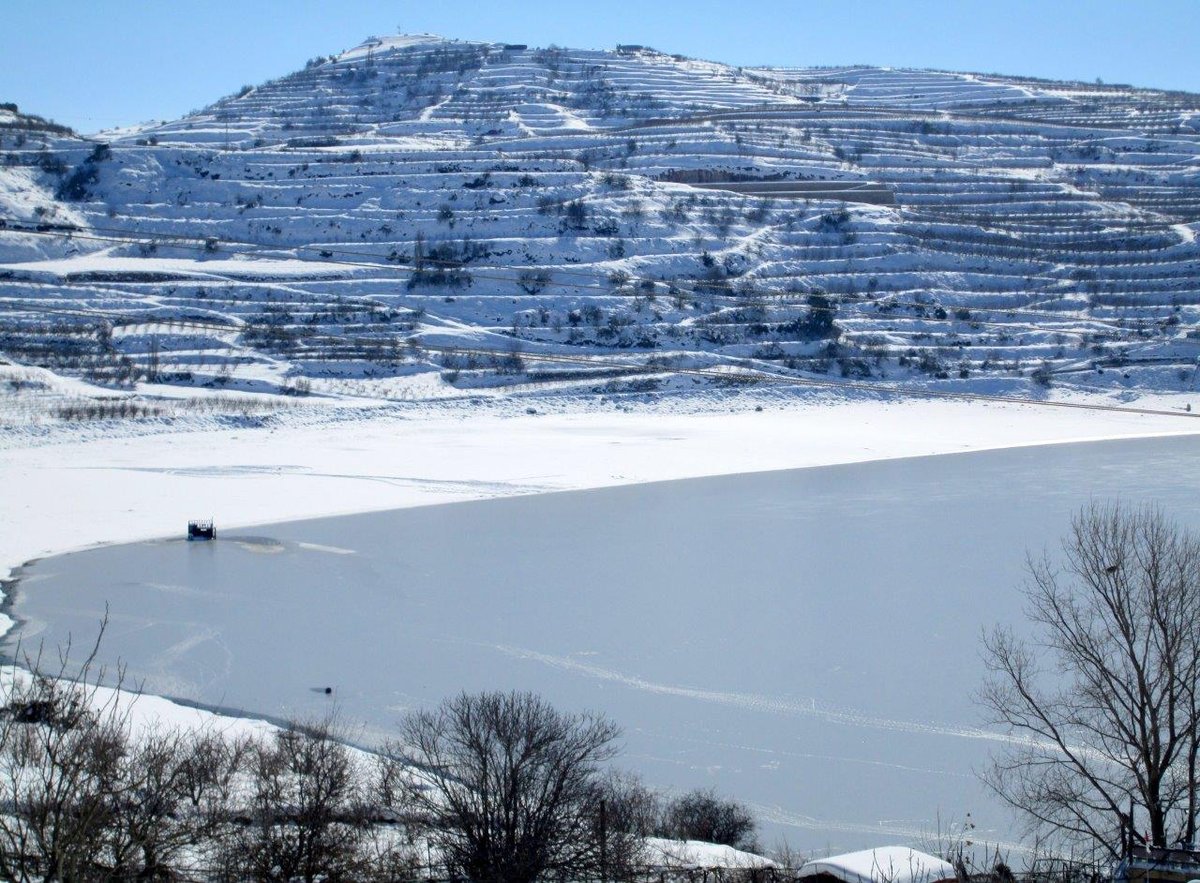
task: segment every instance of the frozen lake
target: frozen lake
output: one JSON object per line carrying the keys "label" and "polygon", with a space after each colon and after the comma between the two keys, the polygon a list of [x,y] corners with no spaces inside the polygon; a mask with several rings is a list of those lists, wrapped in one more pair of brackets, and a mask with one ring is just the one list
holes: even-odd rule
{"label": "frozen lake", "polygon": [[1200,526],[1200,438],[1179,437],[1017,449],[702,479],[445,505],[274,525],[200,544],[174,539],[110,547],[38,561],[25,570],[14,605],[26,646],[94,635],[107,602],[111,621],[102,655],[111,662],[119,657],[147,691],[278,717],[321,715],[333,701],[367,739],[387,733],[404,710],[464,690],[523,688],[541,693],[564,709],[600,709],[626,728],[622,763],[662,787],[714,786],[760,811],[767,845],[777,833],[804,849],[856,848],[912,839],[970,811],[984,838],[1006,837],[1007,817],[973,777],[995,745],[970,697],[980,684],[979,631],[998,621],[1018,623],[1024,551],[1057,545],[1072,512],[1092,498],[1152,499],[1194,526]]}

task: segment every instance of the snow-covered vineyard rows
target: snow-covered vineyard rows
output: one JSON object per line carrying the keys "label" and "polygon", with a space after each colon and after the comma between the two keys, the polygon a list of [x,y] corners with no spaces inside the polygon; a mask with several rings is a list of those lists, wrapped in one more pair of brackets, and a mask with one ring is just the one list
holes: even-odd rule
{"label": "snow-covered vineyard rows", "polygon": [[1191,389],[1196,379],[1200,310],[1200,96],[1109,86],[884,68],[744,70],[628,46],[602,53],[394,36],[369,42],[176,120],[85,140],[12,110],[0,110],[0,345],[13,383],[42,388],[48,401],[76,402],[85,388],[34,370],[118,386],[140,380],[177,386],[407,398],[566,388],[639,391],[735,381],[824,379],[907,382],[1029,394],[1053,383],[1106,391]]}

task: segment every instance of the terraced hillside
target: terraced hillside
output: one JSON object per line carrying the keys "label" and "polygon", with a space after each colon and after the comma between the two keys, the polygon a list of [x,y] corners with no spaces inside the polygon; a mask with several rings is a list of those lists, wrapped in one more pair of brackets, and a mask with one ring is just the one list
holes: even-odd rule
{"label": "terraced hillside", "polygon": [[214,388],[368,401],[550,391],[661,392],[712,384],[836,382],[1028,395],[1059,386],[1112,394],[1193,390],[1200,353],[1200,96],[1100,85],[878,68],[744,70],[628,46],[608,53],[391,36],[373,40],[174,121],[86,140],[10,108],[0,114],[0,345],[12,386],[38,390],[38,409],[69,415],[96,395],[141,414],[195,391]]}

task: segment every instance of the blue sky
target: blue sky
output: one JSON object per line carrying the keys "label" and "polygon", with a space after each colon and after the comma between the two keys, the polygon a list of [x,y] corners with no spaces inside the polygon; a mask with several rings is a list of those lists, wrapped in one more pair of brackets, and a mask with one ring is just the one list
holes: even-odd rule
{"label": "blue sky", "polygon": [[666,51],[739,64],[814,65],[868,63],[1094,80],[1200,91],[1200,0],[958,0],[840,0],[697,0],[473,2],[450,0],[415,2],[320,2],[305,0],[0,0],[0,98],[86,132],[113,125],[178,117],[248,83],[255,83],[296,70],[310,57],[347,49],[372,34],[431,32],[457,38],[606,49],[620,42],[644,43]]}

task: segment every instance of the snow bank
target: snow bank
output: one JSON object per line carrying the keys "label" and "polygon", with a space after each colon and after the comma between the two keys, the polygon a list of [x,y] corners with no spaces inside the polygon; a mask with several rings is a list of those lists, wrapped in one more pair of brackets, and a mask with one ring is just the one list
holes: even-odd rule
{"label": "snow bank", "polygon": [[204,261],[184,258],[136,258],[93,253],[55,260],[47,260],[31,263],[0,264],[2,271],[23,273],[30,280],[51,282],[77,274],[93,274],[120,277],[134,277],[158,274],[182,279],[224,281],[231,279],[296,278],[305,280],[324,277],[341,277],[351,275],[356,268],[341,264],[336,265],[301,259],[248,259],[242,256]]}
{"label": "snow bank", "polygon": [[[94,686],[80,692],[96,712],[102,715],[112,715],[114,720],[127,720],[131,736],[137,740],[150,733],[176,729],[190,731],[210,730],[231,738],[266,738],[278,730],[277,726],[257,718],[225,716],[211,711],[174,702],[164,698],[131,690]],[[29,684],[31,676],[27,670],[9,665],[0,666],[0,705],[7,705],[12,692]]]}
{"label": "snow bank", "polygon": [[649,864],[675,869],[686,868],[756,868],[777,867],[775,862],[762,856],[724,845],[694,840],[679,841],[660,838],[646,838]]}
{"label": "snow bank", "polygon": [[847,883],[936,883],[957,878],[953,866],[941,859],[906,846],[886,846],[839,855],[806,863],[797,874],[801,878],[822,875],[829,875]]}

